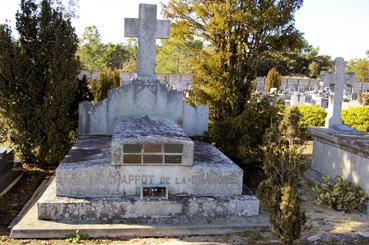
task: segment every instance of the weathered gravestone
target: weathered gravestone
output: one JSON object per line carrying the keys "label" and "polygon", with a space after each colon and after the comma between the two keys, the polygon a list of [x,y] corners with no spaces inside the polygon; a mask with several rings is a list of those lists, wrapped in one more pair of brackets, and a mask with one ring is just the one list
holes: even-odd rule
{"label": "weathered gravestone", "polygon": [[342,123],[341,115],[344,85],[350,80],[351,74],[347,75],[345,72],[345,66],[346,62],[341,58],[336,58],[334,61],[333,73],[325,73],[322,77],[323,81],[330,84],[330,92],[327,118],[326,119],[325,128],[313,127],[309,129],[314,140],[312,162],[311,169],[313,170],[308,172],[308,177],[318,179],[323,175],[333,178],[339,175],[361,186],[369,196],[369,134],[355,130]]}
{"label": "weathered gravestone", "polygon": [[57,168],[55,181],[50,185],[38,202],[38,219],[78,224],[85,223],[118,223],[133,222],[137,219],[149,220],[155,218],[166,219],[173,224],[179,220],[206,219],[225,217],[241,217],[259,215],[259,202],[255,196],[242,195],[243,171],[232,161],[212,145],[198,141],[194,141],[188,136],[201,135],[207,131],[208,110],[206,106],[193,107],[183,102],[183,95],[179,92],[170,90],[156,79],[154,69],[155,39],[159,37],[168,37],[169,27],[168,22],[156,20],[156,5],[141,4],[139,20],[126,19],[126,34],[139,37],[139,54],[138,65],[139,69],[137,78],[126,84],[110,92],[107,99],[95,105],[85,102],[80,105],[80,136],[77,142]]}
{"label": "weathered gravestone", "polygon": [[142,115],[157,116],[164,118],[172,119],[175,123],[179,124],[188,136],[192,136],[201,135],[207,131],[208,127],[208,108],[205,106],[198,106],[194,107],[188,104],[183,101],[183,93],[179,91],[173,90],[163,84],[156,78],[155,71],[155,40],[158,38],[168,38],[170,25],[169,21],[163,20],[156,20],[156,5],[140,4],[139,11],[139,19],[125,18],[125,35],[128,36],[138,37],[138,70],[137,77],[123,86],[109,91],[108,98],[100,102],[95,105],[91,102],[84,102],[79,105],[79,133],[82,135],[112,135],[115,125],[120,118],[127,116],[138,116]]}

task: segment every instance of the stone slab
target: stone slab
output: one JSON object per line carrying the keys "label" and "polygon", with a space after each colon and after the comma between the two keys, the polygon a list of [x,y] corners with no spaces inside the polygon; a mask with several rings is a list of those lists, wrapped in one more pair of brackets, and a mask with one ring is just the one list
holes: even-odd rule
{"label": "stone slab", "polygon": [[54,180],[38,202],[38,215],[39,219],[60,221],[70,223],[110,223],[129,222],[130,219],[145,218],[165,218],[173,220],[184,219],[190,219],[202,217],[204,218],[215,217],[229,217],[234,216],[238,217],[249,216],[254,216],[259,214],[259,200],[254,196],[213,197],[172,197],[167,200],[150,200],[138,198],[115,197],[93,198],[69,198],[56,196],[55,188],[56,186]]}
{"label": "stone slab", "polygon": [[168,185],[170,195],[226,196],[241,195],[242,191],[242,187],[243,171],[232,161],[212,145],[197,141],[194,142],[194,161],[192,166],[112,166],[110,149],[111,141],[111,137],[107,136],[82,136],[60,164],[56,170],[57,192],[58,196],[79,197],[120,196],[140,195],[140,189],[143,184],[162,185]]}
{"label": "stone slab", "polygon": [[91,238],[116,238],[139,237],[168,236],[206,235],[224,234],[248,231],[269,231],[270,227],[267,215],[263,214],[257,216],[245,217],[223,217],[219,218],[215,217],[211,219],[201,220],[196,219],[190,220],[178,220],[178,222],[170,224],[166,224],[162,221],[154,219],[145,224],[139,222],[135,223],[119,224],[69,224],[60,222],[41,220],[38,219],[37,204],[36,205],[37,198],[30,198],[35,200],[34,205],[25,214],[13,227],[11,233],[11,238],[22,239],[40,239],[63,238],[69,235],[74,234],[77,230]]}

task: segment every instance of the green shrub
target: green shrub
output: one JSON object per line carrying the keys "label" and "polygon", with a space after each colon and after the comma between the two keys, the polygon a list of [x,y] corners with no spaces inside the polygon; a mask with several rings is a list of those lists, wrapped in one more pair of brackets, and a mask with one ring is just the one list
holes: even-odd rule
{"label": "green shrub", "polygon": [[280,115],[284,108],[282,104],[275,101],[270,97],[265,97],[258,95],[254,95],[246,105],[242,114],[236,117],[229,117],[224,120],[218,120],[209,123],[209,133],[210,141],[220,148],[224,153],[241,166],[250,163],[262,162],[264,154],[262,149],[264,134],[273,122],[279,121]]}
{"label": "green shrub", "polygon": [[83,234],[78,231],[80,230],[76,230],[75,233],[68,235],[67,234],[67,239],[69,242],[78,243],[82,242],[82,240],[87,240],[89,238],[88,235]]}
{"label": "green shrub", "polygon": [[336,176],[335,183],[330,183],[329,176],[324,176],[322,184],[317,184],[313,189],[319,194],[316,200],[317,203],[321,205],[326,205],[331,207],[336,210],[348,212],[356,208],[359,204],[364,203],[366,199],[364,191],[360,187],[353,184],[352,182],[345,180],[340,176]]}
{"label": "green shrub", "polygon": [[261,201],[261,206],[268,211],[272,228],[272,232],[280,238],[283,244],[293,244],[293,241],[299,237],[303,226],[306,220],[305,215],[300,205],[301,202],[299,190],[301,177],[305,168],[302,160],[303,140],[300,135],[300,131],[298,125],[301,115],[296,108],[291,108],[284,116],[282,121],[269,129],[266,136],[266,142],[264,150],[265,156],[264,165],[264,169],[267,179],[260,184],[257,191],[257,194]]}
{"label": "green shrub", "polygon": [[[298,126],[300,131],[306,136],[308,133],[307,128],[310,126],[324,126],[325,122],[325,117],[326,119],[327,114],[324,109],[321,108],[317,106],[303,105],[302,105],[295,106],[301,114],[300,121],[299,119]],[[290,110],[294,107],[292,107],[287,110]]]}
{"label": "green shrub", "polygon": [[100,71],[99,77],[98,79],[94,78],[92,78],[88,86],[93,97],[93,100],[96,102],[100,101],[106,98],[109,90],[120,86],[120,77],[119,72],[117,69],[109,68],[105,68]]}
{"label": "green shrub", "polygon": [[369,132],[369,107],[350,107],[350,108],[343,110],[341,115],[343,123],[355,129],[363,131]]}
{"label": "green shrub", "polygon": [[[79,71],[79,62],[76,52],[78,48],[78,39],[70,19],[66,18],[63,9],[54,5],[54,1],[48,0],[37,1],[33,0],[25,0],[20,2],[20,8],[16,16],[16,28],[18,32],[16,41],[12,36],[11,30],[9,26],[0,25],[0,108],[1,126],[6,126],[5,139],[9,141],[11,147],[19,154],[20,158],[28,163],[40,165],[57,164],[62,160],[73,142],[78,119],[77,114],[78,108],[76,99],[78,95],[79,83],[76,78]],[[1,136],[4,140],[4,130]]]}

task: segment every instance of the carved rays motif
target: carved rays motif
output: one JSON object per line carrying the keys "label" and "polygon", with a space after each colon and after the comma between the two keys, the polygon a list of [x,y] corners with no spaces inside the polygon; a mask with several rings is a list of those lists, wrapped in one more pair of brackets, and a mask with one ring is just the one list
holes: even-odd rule
{"label": "carved rays motif", "polygon": [[144,87],[137,95],[137,107],[144,110],[150,110],[154,108],[155,102],[155,95],[146,87]]}

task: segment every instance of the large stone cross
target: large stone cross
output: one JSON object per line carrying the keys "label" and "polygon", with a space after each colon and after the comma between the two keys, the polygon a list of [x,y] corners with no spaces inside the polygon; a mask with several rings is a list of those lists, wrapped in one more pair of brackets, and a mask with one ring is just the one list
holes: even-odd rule
{"label": "large stone cross", "polygon": [[137,79],[156,79],[155,72],[156,41],[156,39],[163,38],[169,38],[170,32],[170,20],[157,20],[157,6],[150,4],[139,4],[139,19],[131,18],[125,18],[124,33],[125,37],[138,37],[138,58]]}
{"label": "large stone cross", "polygon": [[333,73],[324,73],[321,77],[322,80],[330,85],[330,94],[329,98],[328,111],[326,120],[325,125],[326,128],[330,128],[341,129],[342,125],[341,113],[342,109],[343,93],[345,85],[346,79],[346,73],[345,71],[346,63],[343,58],[339,57],[334,60],[333,67],[334,68]]}

